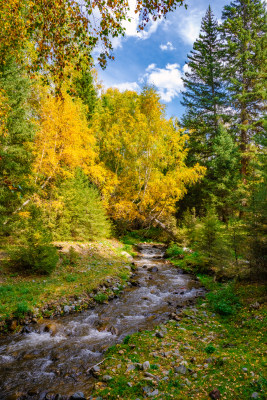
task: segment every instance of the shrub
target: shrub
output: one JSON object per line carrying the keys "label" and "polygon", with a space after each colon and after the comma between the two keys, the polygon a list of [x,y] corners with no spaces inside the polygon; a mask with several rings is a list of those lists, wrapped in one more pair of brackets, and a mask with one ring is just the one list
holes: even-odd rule
{"label": "shrub", "polygon": [[183,256],[184,252],[182,248],[177,245],[176,243],[172,243],[168,248],[166,252],[166,255],[169,257],[179,257]]}
{"label": "shrub", "polygon": [[14,313],[14,316],[18,318],[21,318],[25,316],[30,310],[27,303],[25,302],[21,302],[19,303],[18,303],[17,307]]}
{"label": "shrub", "polygon": [[211,354],[215,352],[216,350],[216,348],[212,345],[211,344],[209,345],[205,348],[205,351],[207,354]]}
{"label": "shrub", "polygon": [[96,294],[94,297],[94,300],[98,302],[98,303],[102,303],[108,299],[108,296],[107,295],[103,293],[98,293],[100,294]]}
{"label": "shrub", "polygon": [[52,245],[46,244],[41,245],[37,244],[38,245],[30,245],[26,247],[19,247],[13,254],[11,258],[12,268],[28,273],[32,273],[41,274],[47,275],[53,272],[56,267],[58,260],[58,256],[56,248]]}
{"label": "shrub", "polygon": [[62,254],[61,258],[62,260],[62,265],[65,266],[71,266],[73,267],[78,265],[81,258],[81,257],[77,251],[71,246],[67,254]]}
{"label": "shrub", "polygon": [[207,296],[210,305],[213,310],[219,314],[225,316],[233,315],[240,306],[239,298],[235,295],[232,285],[228,285],[215,292],[209,293]]}
{"label": "shrub", "polygon": [[58,256],[56,248],[51,243],[50,245],[51,237],[49,232],[43,225],[41,212],[36,206],[32,206],[30,210],[30,217],[23,222],[24,229],[20,232],[21,240],[20,245],[16,247],[9,252],[10,256],[10,267],[17,271],[23,271],[24,273],[49,274],[55,269],[58,261]]}

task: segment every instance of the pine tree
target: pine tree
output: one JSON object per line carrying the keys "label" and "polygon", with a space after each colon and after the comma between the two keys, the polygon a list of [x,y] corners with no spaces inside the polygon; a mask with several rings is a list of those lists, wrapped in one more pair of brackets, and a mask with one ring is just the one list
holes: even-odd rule
{"label": "pine tree", "polygon": [[90,120],[94,111],[97,101],[97,91],[94,84],[93,76],[90,70],[86,69],[83,69],[80,74],[80,76],[74,79],[74,89],[76,93],[76,94],[83,102],[87,107],[88,108],[87,115],[87,119]]}
{"label": "pine tree", "polygon": [[24,196],[28,193],[31,188],[29,182],[28,176],[30,172],[32,159],[32,153],[30,149],[30,143],[33,139],[34,130],[31,121],[31,111],[29,105],[29,91],[30,85],[22,66],[20,66],[12,60],[8,60],[0,66],[0,88],[5,98],[6,104],[8,107],[6,118],[4,131],[0,137],[0,216],[1,214],[0,222],[2,230],[8,229],[9,224],[5,224],[15,210],[22,202]]}
{"label": "pine tree", "polygon": [[185,73],[184,84],[185,90],[182,103],[187,109],[182,121],[184,127],[194,131],[190,134],[189,153],[189,162],[199,161],[206,165],[207,161],[211,154],[211,144],[218,131],[218,126],[225,100],[225,96],[221,78],[220,47],[220,41],[218,35],[218,24],[209,5],[209,7],[202,21],[200,34],[193,46],[193,50],[188,56],[189,61],[188,63],[189,71]]}
{"label": "pine tree", "polygon": [[241,172],[245,183],[248,174],[249,158],[249,145],[255,134],[262,131],[263,111],[264,103],[266,75],[265,63],[264,36],[266,32],[266,12],[263,3],[259,0],[234,0],[228,5],[224,7],[222,18],[223,23],[220,29],[223,42],[224,78],[230,98],[231,106],[231,124],[233,128],[242,153],[241,166]]}
{"label": "pine tree", "polygon": [[225,223],[230,216],[234,213],[240,203],[239,199],[241,196],[238,189],[240,178],[238,167],[240,161],[240,157],[237,145],[236,144],[229,131],[224,126],[220,124],[218,129],[218,133],[215,139],[212,148],[213,156],[210,162],[209,177],[207,184],[205,199],[215,207],[218,214]]}
{"label": "pine tree", "polygon": [[43,205],[46,216],[47,225],[51,231],[54,239],[67,240],[92,240],[110,237],[111,225],[98,192],[96,188],[91,185],[88,179],[82,170],[78,169],[74,178],[63,181],[56,190],[52,193],[50,201]]}

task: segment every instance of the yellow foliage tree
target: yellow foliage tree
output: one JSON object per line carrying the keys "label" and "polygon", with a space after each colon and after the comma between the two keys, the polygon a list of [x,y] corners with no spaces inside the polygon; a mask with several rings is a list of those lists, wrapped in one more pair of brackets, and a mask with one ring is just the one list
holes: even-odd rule
{"label": "yellow foliage tree", "polygon": [[41,99],[39,126],[36,133],[34,149],[35,160],[34,169],[35,182],[38,186],[45,187],[49,181],[55,177],[72,175],[77,167],[83,168],[84,172],[93,178],[98,179],[98,175],[101,175],[102,171],[96,166],[95,139],[87,124],[83,103],[78,99],[73,100],[67,93],[63,93],[63,98],[57,98],[50,94],[43,91]]}
{"label": "yellow foliage tree", "polygon": [[197,164],[191,168],[187,167],[185,163],[187,152],[185,148],[185,142],[189,137],[172,121],[165,118],[164,109],[155,90],[147,88],[139,96],[136,92],[128,91],[121,93],[115,89],[109,89],[102,97],[102,105],[93,118],[92,124],[98,144],[100,161],[104,163],[105,167],[116,176],[117,183],[112,187],[106,200],[110,214],[115,220],[132,221],[138,221],[146,224],[154,221],[158,223],[167,219],[175,210],[175,204],[186,192],[186,186],[195,183],[204,175],[205,169]]}

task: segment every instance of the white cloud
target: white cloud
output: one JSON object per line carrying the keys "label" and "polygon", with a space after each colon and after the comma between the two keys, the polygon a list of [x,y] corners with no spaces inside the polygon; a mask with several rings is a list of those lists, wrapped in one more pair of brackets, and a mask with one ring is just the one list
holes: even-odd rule
{"label": "white cloud", "polygon": [[202,19],[205,14],[205,11],[198,9],[188,9],[188,14],[187,14],[182,18],[178,24],[178,28],[179,34],[184,42],[184,43],[192,45],[197,38],[198,38],[200,30],[201,22]]}
{"label": "white cloud", "polygon": [[191,69],[187,63],[183,66],[183,71],[185,75],[186,72],[190,72],[191,70]]}
{"label": "white cloud", "polygon": [[171,42],[169,40],[166,44],[162,44],[160,45],[160,49],[163,51],[171,51],[175,50],[175,48]]}
{"label": "white cloud", "polygon": [[139,92],[141,90],[140,87],[137,82],[122,82],[124,83],[114,84],[111,86],[115,88],[122,92],[126,90],[134,91]]}
{"label": "white cloud", "polygon": [[[128,15],[128,19],[125,20],[122,25],[125,29],[125,36],[132,37],[136,37],[143,40],[148,38],[154,33],[155,33],[158,27],[162,20],[158,20],[154,21],[151,18],[146,29],[141,31],[138,31],[139,21],[139,13],[135,13],[137,2],[136,0],[128,0],[130,11],[129,9]],[[130,21],[127,20],[130,19]]]}
{"label": "white cloud", "polygon": [[146,71],[148,71],[152,70],[156,68],[156,64],[154,63],[150,64],[146,69]]}
{"label": "white cloud", "polygon": [[146,70],[146,74],[142,77],[140,81],[145,79],[147,83],[156,87],[160,95],[162,100],[166,102],[171,102],[174,98],[178,96],[183,88],[183,83],[182,79],[183,73],[181,72],[179,64],[168,64],[163,68],[159,68],[154,64],[150,64]]}

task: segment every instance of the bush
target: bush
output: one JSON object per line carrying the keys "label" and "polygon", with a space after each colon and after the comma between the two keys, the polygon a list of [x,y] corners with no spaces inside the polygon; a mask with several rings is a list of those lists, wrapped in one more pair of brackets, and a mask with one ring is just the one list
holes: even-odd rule
{"label": "bush", "polygon": [[177,245],[176,243],[172,243],[168,248],[166,252],[166,255],[169,257],[179,257],[183,256],[184,252],[182,248]]}
{"label": "bush", "polygon": [[216,348],[212,345],[211,344],[209,345],[205,348],[205,351],[207,354],[211,354],[215,352],[216,350]]}
{"label": "bush", "polygon": [[44,226],[42,220],[42,215],[40,211],[36,206],[32,206],[29,213],[29,216],[26,220],[22,221],[24,229],[20,233],[21,243],[14,249],[10,250],[10,268],[16,271],[21,271],[25,273],[45,274],[46,275],[51,273],[56,267],[58,260],[58,256],[56,248],[50,243],[51,239],[51,236],[49,232]]}
{"label": "bush", "polygon": [[240,306],[239,298],[235,295],[232,285],[228,285],[215,292],[210,293],[206,296],[212,309],[217,313],[221,315],[226,316],[233,315]]}
{"label": "bush", "polygon": [[21,318],[25,316],[30,310],[27,303],[25,302],[21,302],[19,303],[18,303],[17,307],[14,313],[14,316],[18,318]]}
{"label": "bush", "polygon": [[12,267],[16,269],[28,273],[32,273],[41,274],[47,275],[53,272],[56,267],[58,260],[58,256],[56,248],[54,246],[47,244],[40,245],[30,245],[26,247],[21,247],[16,250],[13,254],[11,258]]}

